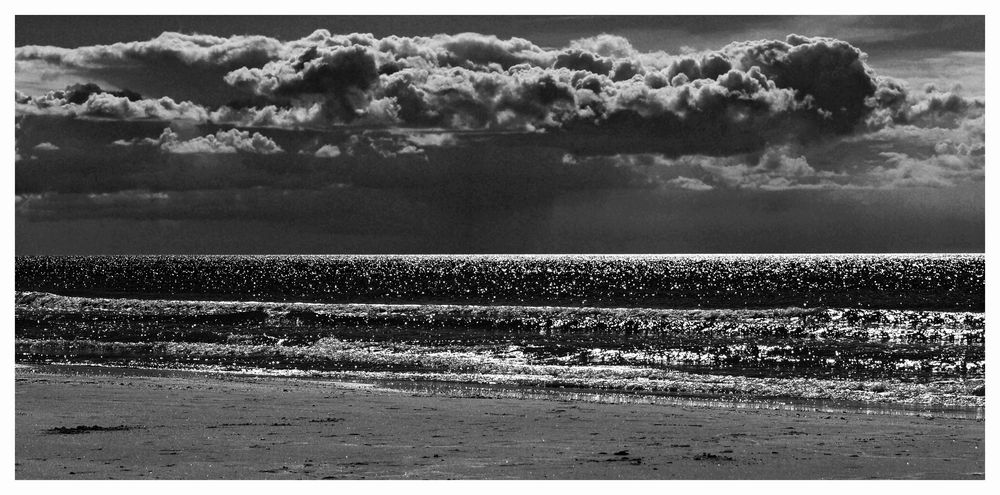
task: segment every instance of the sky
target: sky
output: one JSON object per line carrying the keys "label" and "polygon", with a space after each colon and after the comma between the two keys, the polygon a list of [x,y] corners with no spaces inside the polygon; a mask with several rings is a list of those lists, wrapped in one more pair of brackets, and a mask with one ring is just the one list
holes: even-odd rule
{"label": "sky", "polygon": [[984,252],[985,237],[985,25],[983,16],[467,16],[457,17],[351,16],[16,16],[15,21],[15,254],[638,253]]}

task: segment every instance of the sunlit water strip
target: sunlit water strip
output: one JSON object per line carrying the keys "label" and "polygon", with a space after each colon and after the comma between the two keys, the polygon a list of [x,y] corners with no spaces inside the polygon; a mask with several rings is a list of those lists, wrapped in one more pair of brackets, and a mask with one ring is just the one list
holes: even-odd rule
{"label": "sunlit water strip", "polygon": [[983,311],[984,303],[985,256],[981,255],[855,255],[603,256],[573,255],[547,256],[224,256],[15,256],[15,288],[20,291],[40,291],[63,295],[156,298],[212,299],[345,303],[511,304],[515,305],[686,308],[847,307],[877,309],[966,310]]}
{"label": "sunlit water strip", "polygon": [[732,409],[796,411],[820,412],[834,414],[849,413],[871,415],[914,416],[981,420],[985,418],[985,408],[975,407],[908,407],[901,405],[875,405],[855,402],[790,398],[777,400],[737,399],[708,396],[680,396],[667,393],[632,392],[579,389],[550,389],[527,387],[438,382],[410,382],[388,381],[379,384],[392,389],[429,395],[442,395],[452,397],[480,397],[511,399],[533,399],[618,404],[650,404],[654,405]]}
{"label": "sunlit water strip", "polygon": [[372,380],[346,378],[340,374],[331,374],[293,370],[274,370],[260,369],[228,370],[212,367],[183,369],[165,368],[126,367],[96,364],[53,363],[49,364],[16,364],[16,370],[20,372],[190,378],[202,376],[220,378],[309,380],[341,388],[360,388],[373,391],[464,398],[484,398],[518,400],[541,400],[630,405],[644,404],[677,407],[699,407],[721,409],[755,410],[901,416],[916,416],[929,418],[985,420],[985,407],[951,407],[893,404],[876,404],[839,400],[825,400],[800,398],[762,399],[747,399],[706,395],[696,396],[656,392],[613,391],[581,388],[549,388],[503,384],[454,382],[421,380]]}

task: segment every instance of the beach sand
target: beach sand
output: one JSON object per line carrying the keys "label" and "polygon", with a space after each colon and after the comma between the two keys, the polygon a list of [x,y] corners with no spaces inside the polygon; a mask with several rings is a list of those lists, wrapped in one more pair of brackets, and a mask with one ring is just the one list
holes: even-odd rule
{"label": "beach sand", "polygon": [[587,479],[824,479],[885,478],[984,479],[984,420],[934,417],[640,404],[608,404],[541,399],[469,398],[407,393],[361,384],[284,378],[232,377],[187,373],[148,376],[141,373],[108,374],[77,367],[18,367],[16,374],[15,479]]}

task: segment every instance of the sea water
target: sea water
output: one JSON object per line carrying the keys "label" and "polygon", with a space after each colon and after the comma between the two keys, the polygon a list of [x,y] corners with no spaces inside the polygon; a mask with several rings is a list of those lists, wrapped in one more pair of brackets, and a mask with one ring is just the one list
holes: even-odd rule
{"label": "sea water", "polygon": [[984,407],[985,259],[980,255],[481,256],[120,256],[15,258],[16,358],[19,363],[60,363],[417,383],[465,384],[656,394],[678,397],[712,397],[727,403],[790,400],[980,408]]}

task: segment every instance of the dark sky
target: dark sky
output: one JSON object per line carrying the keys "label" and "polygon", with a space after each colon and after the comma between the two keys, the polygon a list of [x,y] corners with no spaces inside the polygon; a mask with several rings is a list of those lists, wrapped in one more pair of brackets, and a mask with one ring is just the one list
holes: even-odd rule
{"label": "dark sky", "polygon": [[677,51],[682,45],[710,50],[739,39],[781,38],[790,33],[834,37],[865,45],[867,52],[918,48],[981,51],[985,48],[985,26],[983,17],[973,16],[777,16],[772,15],[604,16],[362,16],[357,15],[323,16],[206,16],[202,15],[148,16],[123,15],[119,16],[16,16],[15,45],[47,45],[73,47],[150,39],[166,31],[209,34],[226,37],[234,35],[264,35],[283,40],[294,40],[320,28],[336,33],[365,32],[379,36],[427,36],[442,33],[475,32],[495,35],[501,38],[522,37],[544,46],[559,47],[572,40],[600,33],[609,33],[627,37],[637,49]]}
{"label": "dark sky", "polygon": [[619,17],[163,16],[99,17],[18,16],[15,21],[16,71],[15,253],[613,253],[788,252],[980,252],[984,250],[984,17],[648,16]]}

